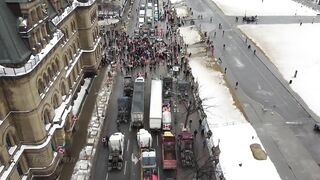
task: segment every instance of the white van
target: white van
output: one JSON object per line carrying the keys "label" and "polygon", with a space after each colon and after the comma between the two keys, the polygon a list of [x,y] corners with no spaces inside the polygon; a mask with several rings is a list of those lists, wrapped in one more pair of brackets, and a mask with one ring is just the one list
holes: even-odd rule
{"label": "white van", "polygon": [[162,129],[165,130],[171,130],[172,126],[171,121],[171,112],[169,111],[164,111],[162,115]]}

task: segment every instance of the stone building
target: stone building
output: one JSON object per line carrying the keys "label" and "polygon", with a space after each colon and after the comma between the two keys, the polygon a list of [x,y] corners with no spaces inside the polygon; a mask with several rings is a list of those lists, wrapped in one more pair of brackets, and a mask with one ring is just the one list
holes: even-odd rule
{"label": "stone building", "polygon": [[84,77],[90,76],[97,73],[101,58],[102,47],[97,22],[97,4],[95,0],[0,0],[0,7],[0,179],[29,179],[37,177],[54,177],[61,164],[62,159],[66,152],[66,147],[70,145],[73,129],[77,123],[77,115],[72,113],[73,104],[81,87],[84,82]]}

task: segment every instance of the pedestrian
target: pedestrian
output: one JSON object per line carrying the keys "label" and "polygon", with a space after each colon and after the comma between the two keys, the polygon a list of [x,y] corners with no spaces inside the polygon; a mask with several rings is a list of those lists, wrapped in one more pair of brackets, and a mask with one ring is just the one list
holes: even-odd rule
{"label": "pedestrian", "polygon": [[192,54],[192,53],[190,51],[189,56],[190,58]]}
{"label": "pedestrian", "polygon": [[251,45],[248,45],[248,49],[252,48],[251,47]]}
{"label": "pedestrian", "polygon": [[203,148],[205,148],[206,144],[206,139],[204,139],[203,142]]}
{"label": "pedestrian", "polygon": [[254,50],[253,53],[256,54],[256,50]]}
{"label": "pedestrian", "polygon": [[194,137],[195,139],[198,132],[195,128],[194,133]]}
{"label": "pedestrian", "polygon": [[225,51],[225,44],[223,44],[223,48]]}
{"label": "pedestrian", "polygon": [[237,80],[235,87],[236,90],[238,87],[238,82]]}
{"label": "pedestrian", "polygon": [[202,119],[199,119],[199,129],[202,125]]}
{"label": "pedestrian", "polygon": [[214,37],[216,37],[216,32],[214,32]]}
{"label": "pedestrian", "polygon": [[226,31],[223,30],[222,36],[224,36],[224,32]]}
{"label": "pedestrian", "polygon": [[203,126],[202,127],[201,132],[201,136],[204,136],[204,132],[205,130]]}
{"label": "pedestrian", "polygon": [[210,22],[212,22],[213,18],[211,16],[210,18]]}
{"label": "pedestrian", "polygon": [[224,72],[226,75],[227,69],[227,68],[225,67]]}
{"label": "pedestrian", "polygon": [[302,24],[302,22],[300,22],[300,27]]}
{"label": "pedestrian", "polygon": [[236,15],[236,22],[238,22],[238,17]]}

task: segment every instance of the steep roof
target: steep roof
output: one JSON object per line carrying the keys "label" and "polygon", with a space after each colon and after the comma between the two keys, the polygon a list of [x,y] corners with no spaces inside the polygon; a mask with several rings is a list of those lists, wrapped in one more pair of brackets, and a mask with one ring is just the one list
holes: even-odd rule
{"label": "steep roof", "polygon": [[7,6],[5,2],[1,0],[0,3],[0,64],[5,65],[5,64],[16,65],[21,64],[25,62],[30,58],[31,52],[23,41],[19,34],[17,26],[17,19],[11,11]]}

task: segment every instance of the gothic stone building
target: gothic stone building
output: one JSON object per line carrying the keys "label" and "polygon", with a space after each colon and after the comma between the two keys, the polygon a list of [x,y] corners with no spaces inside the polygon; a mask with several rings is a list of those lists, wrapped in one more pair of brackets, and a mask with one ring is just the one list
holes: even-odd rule
{"label": "gothic stone building", "polygon": [[0,7],[0,179],[30,179],[36,177],[44,177],[54,174],[61,161],[64,154],[66,145],[71,139],[73,127],[77,122],[72,110],[73,101],[77,98],[77,93],[84,81],[85,76],[96,73],[101,60],[101,46],[97,21],[97,4],[95,0],[0,0]]}

